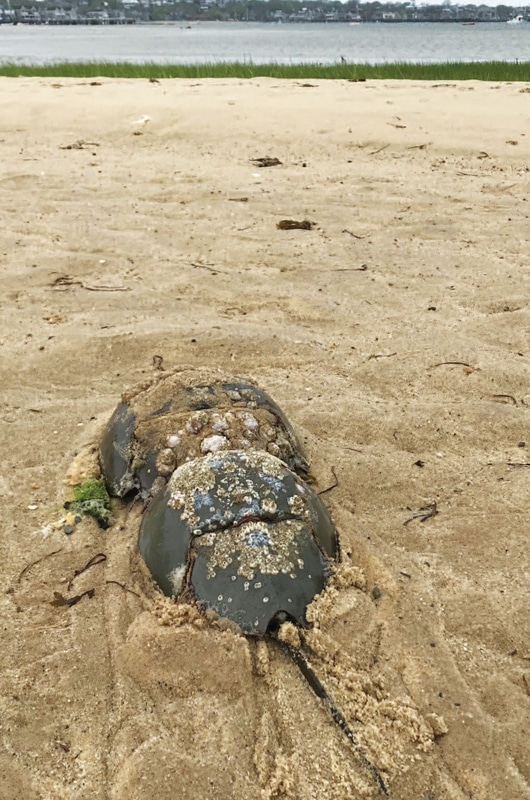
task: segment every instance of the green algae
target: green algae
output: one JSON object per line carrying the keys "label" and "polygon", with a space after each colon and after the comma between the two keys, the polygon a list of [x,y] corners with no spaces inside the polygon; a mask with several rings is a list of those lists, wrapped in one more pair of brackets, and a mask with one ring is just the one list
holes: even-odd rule
{"label": "green algae", "polygon": [[85,481],[83,484],[73,487],[73,495],[74,499],[68,505],[69,510],[81,516],[89,516],[95,519],[100,527],[104,529],[109,527],[111,515],[110,498],[103,480],[93,479]]}

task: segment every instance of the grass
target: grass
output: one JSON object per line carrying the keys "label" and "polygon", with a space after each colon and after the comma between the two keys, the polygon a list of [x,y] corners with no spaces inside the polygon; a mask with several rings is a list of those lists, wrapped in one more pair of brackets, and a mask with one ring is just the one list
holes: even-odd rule
{"label": "grass", "polygon": [[397,79],[438,81],[443,80],[530,81],[530,62],[515,63],[499,61],[486,62],[450,62],[434,64],[399,62],[375,65],[346,63],[328,64],[309,63],[301,64],[255,64],[251,62],[216,62],[197,64],[157,64],[150,62],[144,64],[103,62],[68,62],[39,65],[22,65],[11,63],[0,64],[0,76],[15,77],[92,78],[102,77],[132,79],[147,79],[184,78],[192,79],[223,78],[248,79],[262,77],[269,77],[277,79],[320,80],[358,80]]}

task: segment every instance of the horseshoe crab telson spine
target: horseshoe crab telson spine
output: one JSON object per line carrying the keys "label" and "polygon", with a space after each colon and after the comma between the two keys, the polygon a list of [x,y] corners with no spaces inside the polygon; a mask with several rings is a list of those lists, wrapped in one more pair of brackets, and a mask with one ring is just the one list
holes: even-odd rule
{"label": "horseshoe crab telson spine", "polygon": [[384,794],[388,796],[388,789],[377,767],[373,765],[360,745],[342,713],[326,690],[318,677],[303,654],[299,649],[275,636],[274,638],[286,649],[292,659],[296,663],[307,682],[317,697],[323,700],[336,724],[341,728],[352,745],[360,761],[369,772],[377,785]]}

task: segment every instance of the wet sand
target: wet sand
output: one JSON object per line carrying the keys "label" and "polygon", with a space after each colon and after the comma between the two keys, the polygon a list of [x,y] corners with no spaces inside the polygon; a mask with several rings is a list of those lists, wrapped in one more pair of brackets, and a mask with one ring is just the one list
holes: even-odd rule
{"label": "wet sand", "polygon": [[[305,652],[396,800],[519,800],[530,797],[529,388],[530,135],[527,85],[475,83],[216,81],[166,81],[0,79],[0,302],[2,573],[0,676],[0,800],[130,800],[287,798],[325,800],[378,796],[373,776],[282,649],[274,643],[250,641],[160,597],[147,582],[135,550],[141,508],[114,505],[115,524],[105,532],[87,518],[68,536],[58,524],[71,489],[63,482],[76,453],[88,453],[124,390],[165,370],[201,366],[252,377],[283,407],[306,448],[318,492],[338,484],[324,495],[340,531],[343,561],[331,586],[308,612],[314,627],[303,635]],[[72,607],[53,607],[54,592],[70,597],[95,589]],[[313,230],[279,230],[278,221],[310,220]],[[262,169],[250,160],[265,156],[278,157],[282,165]],[[73,577],[98,552],[107,559]]]}

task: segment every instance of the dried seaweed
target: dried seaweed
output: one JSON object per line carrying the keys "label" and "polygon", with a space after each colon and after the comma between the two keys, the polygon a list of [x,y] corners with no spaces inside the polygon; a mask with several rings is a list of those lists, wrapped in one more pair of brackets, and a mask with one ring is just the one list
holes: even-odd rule
{"label": "dried seaweed", "polygon": [[54,290],[64,291],[66,287],[77,286],[89,291],[104,291],[109,292],[130,291],[130,287],[118,286],[94,285],[85,284],[83,281],[77,280],[66,274],[58,276],[50,285]]}
{"label": "dried seaweed", "polygon": [[279,158],[274,157],[267,156],[261,157],[251,159],[251,162],[258,167],[263,168],[271,167],[275,166],[282,165],[282,163]]}
{"label": "dried seaweed", "polygon": [[78,595],[73,596],[69,598],[65,597],[59,592],[54,592],[54,600],[50,602],[50,605],[57,607],[70,607],[76,605],[82,598],[86,596],[90,599],[94,596],[95,592],[95,588],[92,588]]}
{"label": "dried seaweed", "polygon": [[284,219],[277,223],[277,228],[281,230],[294,230],[298,229],[303,230],[312,230],[315,226],[315,224],[307,219],[299,221],[292,219]]}
{"label": "dried seaweed", "polygon": [[71,144],[60,146],[60,149],[65,150],[81,150],[87,148],[96,147],[100,146],[98,142],[87,142],[83,140],[79,140]]}
{"label": "dried seaweed", "polygon": [[393,353],[385,354],[371,354],[369,355],[367,360],[385,358],[389,358],[394,356],[397,355],[397,352],[391,352]]}
{"label": "dried seaweed", "polygon": [[107,556],[103,553],[96,553],[85,565],[85,566],[78,570],[75,570],[73,576],[70,580],[67,586],[67,588],[69,591],[76,577],[77,577],[92,567],[101,563],[107,560]]}

